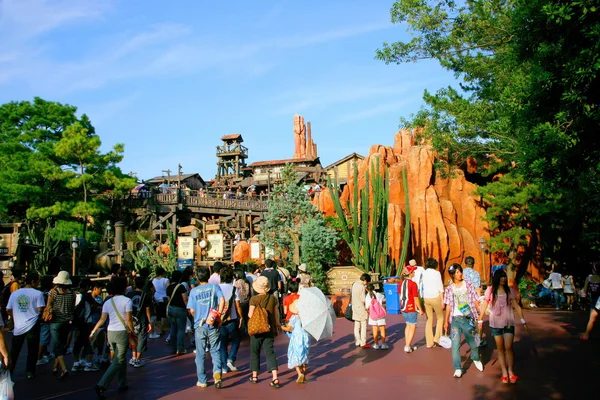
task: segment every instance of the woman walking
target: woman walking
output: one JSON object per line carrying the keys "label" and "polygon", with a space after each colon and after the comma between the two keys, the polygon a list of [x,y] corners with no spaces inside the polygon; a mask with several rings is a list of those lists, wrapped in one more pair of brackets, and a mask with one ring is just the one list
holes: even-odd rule
{"label": "woman walking", "polygon": [[260,368],[260,352],[263,347],[267,360],[267,370],[272,373],[272,379],[270,386],[274,388],[280,388],[280,383],[278,377],[278,367],[276,357],[274,350],[274,340],[279,327],[278,302],[276,297],[269,293],[270,287],[269,280],[265,276],[260,276],[253,282],[252,287],[257,294],[250,299],[249,318],[251,320],[254,313],[257,308],[261,308],[267,311],[270,329],[269,332],[258,334],[251,336],[251,353],[250,368],[253,374],[248,380],[254,384],[258,383],[258,375]]}
{"label": "woman walking", "polygon": [[422,315],[423,313],[418,295],[418,289],[417,285],[413,280],[417,267],[410,265],[405,267],[403,280],[400,284],[400,301],[401,311],[406,323],[405,332],[405,341],[404,352],[409,353],[417,349],[417,347],[412,345],[416,329],[417,321],[417,314]]}
{"label": "woman walking", "polygon": [[450,326],[450,335],[452,343],[452,355],[454,371],[454,377],[460,378],[462,374],[460,349],[461,345],[461,334],[464,335],[465,339],[471,350],[471,358],[475,366],[479,371],[483,371],[483,365],[480,359],[479,349],[474,338],[476,331],[475,323],[478,319],[477,294],[473,285],[463,279],[462,267],[458,264],[452,264],[448,269],[451,279],[451,283],[446,289],[444,295],[444,300],[446,307],[444,329],[447,333]]}
{"label": "woman walking", "polygon": [[167,314],[170,324],[170,332],[172,352],[175,356],[180,356],[187,353],[184,342],[187,317],[187,312],[188,292],[185,285],[181,282],[182,276],[182,271],[177,270],[172,272],[171,279],[172,283],[167,288],[167,295],[168,299],[167,306]]}
{"label": "woman walking", "polygon": [[577,289],[574,281],[574,277],[572,275],[569,271],[565,270],[565,274],[563,275],[564,285],[564,293],[566,300],[568,310],[571,311],[573,310],[573,305]]}
{"label": "woman walking", "polygon": [[59,379],[65,378],[68,374],[68,370],[65,364],[64,355],[70,328],[74,316],[75,304],[75,294],[71,289],[72,282],[67,271],[61,271],[53,280],[54,287],[50,292],[47,306],[52,310],[50,324],[50,331],[52,347],[56,358],[54,363],[53,374],[59,373],[58,368],[60,367]]}
{"label": "woman walking", "polygon": [[484,297],[484,301],[481,312],[482,319],[477,322],[483,323],[483,318],[486,314],[487,307],[491,308],[490,312],[489,323],[493,336],[495,340],[498,353],[498,358],[502,372],[501,383],[516,383],[518,379],[514,372],[514,361],[513,344],[515,329],[515,320],[513,308],[520,315],[520,321],[528,332],[528,328],[522,310],[517,301],[517,297],[515,291],[508,286],[508,279],[506,273],[502,268],[494,272],[492,279],[492,286],[487,288]]}
{"label": "woman walking", "polygon": [[109,317],[108,334],[108,342],[114,354],[111,364],[95,387],[95,391],[100,399],[104,399],[104,394],[116,374],[119,386],[119,391],[123,391],[128,389],[127,376],[127,350],[129,345],[128,332],[134,332],[132,317],[133,304],[130,298],[124,296],[127,286],[127,279],[124,277],[116,277],[111,281],[115,295],[103,305],[101,317],[89,336],[93,337],[94,333],[103,326]]}

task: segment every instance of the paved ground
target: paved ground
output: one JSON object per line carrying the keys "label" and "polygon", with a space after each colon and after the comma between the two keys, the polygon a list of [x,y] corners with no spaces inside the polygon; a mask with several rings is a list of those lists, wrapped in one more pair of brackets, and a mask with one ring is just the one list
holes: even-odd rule
{"label": "paved ground", "polygon": [[[483,353],[485,370],[482,374],[467,360],[467,373],[460,379],[454,379],[450,351],[440,348],[426,349],[422,338],[418,343],[421,348],[410,354],[403,353],[404,323],[399,315],[388,316],[388,333],[391,350],[381,351],[356,349],[353,343],[352,324],[344,319],[337,320],[335,337],[312,346],[309,367],[309,384],[299,386],[295,382],[295,373],[287,369],[287,338],[280,336],[276,343],[282,386],[278,391],[269,387],[268,375],[263,371],[258,386],[248,383],[248,341],[242,343],[237,364],[240,372],[225,375],[223,390],[217,390],[211,386],[205,389],[196,388],[194,354],[176,358],[170,355],[163,339],[152,341],[147,366],[139,369],[129,368],[130,391],[123,393],[116,392],[116,380],[106,396],[111,399],[197,399],[200,395],[204,399],[267,399],[285,396],[286,400],[330,397],[349,399],[356,399],[386,396],[420,400],[439,399],[546,399],[597,398],[598,388],[597,380],[600,369],[600,327],[596,331],[595,338],[587,342],[579,341],[578,334],[587,321],[587,312],[557,312],[549,309],[527,310],[526,315],[532,330],[530,334],[518,329],[515,345],[516,357],[516,371],[521,380],[515,385],[501,384],[495,348],[492,344]],[[24,375],[24,353],[14,375],[16,399],[96,399],[93,388],[103,371],[92,373],[78,372],[61,382],[51,375],[51,365],[40,367],[37,378],[28,381]],[[423,338],[424,319],[420,319],[416,337]],[[463,356],[469,346],[463,345]]]}

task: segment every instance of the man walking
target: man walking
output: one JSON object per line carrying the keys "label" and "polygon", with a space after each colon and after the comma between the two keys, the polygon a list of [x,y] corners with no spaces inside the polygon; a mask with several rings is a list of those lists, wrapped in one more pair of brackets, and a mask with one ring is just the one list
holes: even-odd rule
{"label": "man walking", "polygon": [[225,301],[220,285],[208,283],[210,276],[209,268],[200,266],[196,273],[199,285],[191,291],[188,300],[187,309],[194,318],[194,322],[196,349],[197,386],[203,388],[207,388],[207,378],[204,365],[205,361],[207,344],[210,350],[213,367],[213,375],[215,387],[219,389],[222,387],[222,370],[220,349],[221,345],[220,338],[220,331],[218,327],[218,318],[223,312],[225,305]]}
{"label": "man walking", "polygon": [[13,372],[23,344],[27,338],[27,356],[26,369],[27,379],[35,377],[38,350],[40,339],[40,314],[45,306],[44,298],[42,293],[34,288],[39,284],[39,274],[35,272],[27,273],[25,283],[25,287],[17,290],[11,295],[7,306],[7,311],[13,320],[14,324],[13,337],[11,349],[11,360],[12,358],[11,372]]}
{"label": "man walking", "polygon": [[367,339],[367,335],[366,333],[367,329],[368,313],[365,307],[366,287],[370,282],[371,278],[369,274],[363,273],[358,281],[353,284],[351,290],[352,318],[354,322],[354,327],[355,345],[367,349],[371,347],[370,345],[366,343]]}

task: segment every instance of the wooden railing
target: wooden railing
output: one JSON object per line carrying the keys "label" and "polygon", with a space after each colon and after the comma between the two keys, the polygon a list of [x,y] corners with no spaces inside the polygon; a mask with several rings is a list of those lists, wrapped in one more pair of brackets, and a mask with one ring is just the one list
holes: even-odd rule
{"label": "wooden railing", "polygon": [[268,211],[268,204],[265,196],[264,200],[256,199],[239,199],[231,198],[225,199],[216,197],[182,196],[178,198],[178,194],[154,194],[150,197],[130,197],[127,202],[134,207],[148,202],[160,205],[175,205],[180,203],[188,207],[199,207],[234,210],[248,210],[264,212]]}

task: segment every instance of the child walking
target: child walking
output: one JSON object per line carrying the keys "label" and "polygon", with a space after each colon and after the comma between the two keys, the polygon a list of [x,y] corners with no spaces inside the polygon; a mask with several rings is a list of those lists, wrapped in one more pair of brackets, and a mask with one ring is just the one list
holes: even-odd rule
{"label": "child walking", "polygon": [[[384,294],[380,293],[374,291],[374,286],[370,283],[367,287],[367,294],[365,298],[365,307],[369,315],[368,323],[372,328],[374,343],[373,349],[378,350],[383,350],[390,349],[386,342],[386,322],[385,317],[386,313],[382,305],[385,298]],[[381,337],[381,344],[379,344],[379,337]]]}
{"label": "child walking", "polygon": [[301,321],[297,311],[296,302],[295,300],[288,308],[292,315],[288,325],[282,326],[282,331],[291,332],[290,342],[288,348],[288,368],[291,369],[295,368],[298,375],[296,382],[300,384],[306,383],[305,375],[306,375],[311,339],[308,333],[303,329]]}

